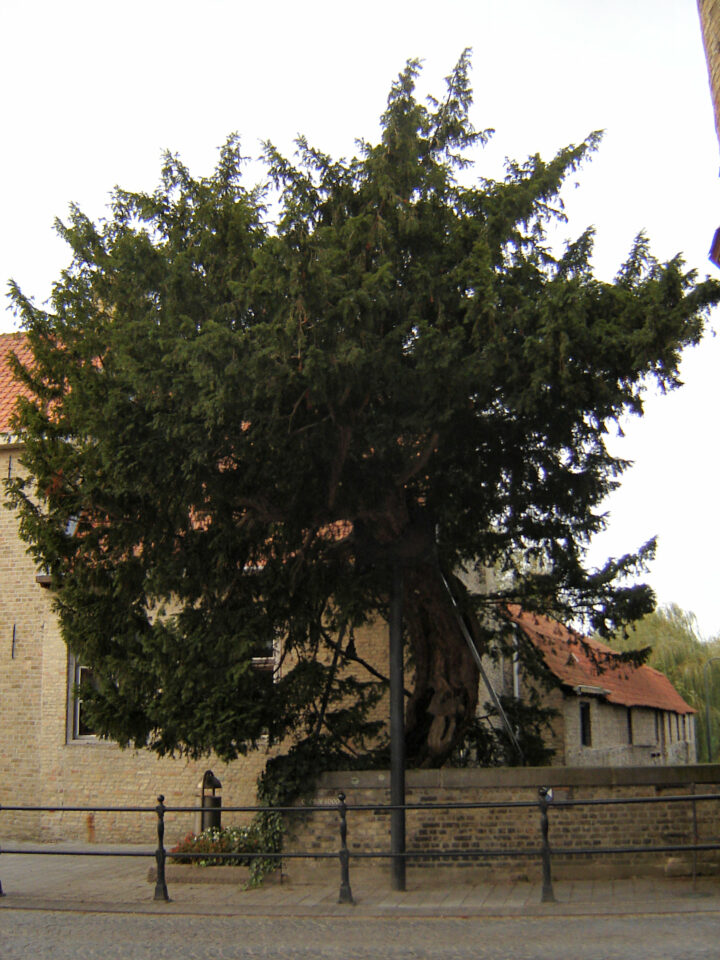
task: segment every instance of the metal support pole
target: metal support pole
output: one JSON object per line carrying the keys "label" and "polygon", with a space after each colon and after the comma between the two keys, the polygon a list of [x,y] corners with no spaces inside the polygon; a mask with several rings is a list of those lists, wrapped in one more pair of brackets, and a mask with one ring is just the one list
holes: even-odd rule
{"label": "metal support pole", "polygon": [[166,856],[164,846],[164,815],[165,811],[164,800],[164,796],[160,794],[156,808],[158,819],[157,827],[158,847],[155,855],[157,868],[154,900],[170,901],[167,889],[165,875],[165,862]]}
{"label": "metal support pole", "polygon": [[548,788],[540,787],[538,791],[541,816],[542,854],[542,865],[543,881],[541,903],[556,902],[554,895],[551,876],[551,851],[549,841],[549,823],[547,811],[552,795]]}
{"label": "metal support pole", "polygon": [[525,764],[525,759],[514,729],[508,719],[501,702],[485,670],[481,656],[467,626],[449,583],[441,571],[440,576],[450,600],[459,627],[473,658],[493,704],[499,715],[507,733],[522,763]]}
{"label": "metal support pole", "polygon": [[338,903],[341,904],[345,903],[354,904],[349,879],[349,852],[347,846],[347,820],[346,816],[347,808],[345,801],[345,794],[341,792],[338,796],[340,821],[340,846],[339,857],[341,869],[341,882]]}
{"label": "metal support pole", "polygon": [[402,606],[403,578],[401,565],[397,560],[393,566],[392,591],[390,605],[389,641],[390,649],[390,717],[391,765],[391,819],[392,889],[400,891],[406,890],[405,849],[405,739],[404,716],[404,674],[402,628]]}

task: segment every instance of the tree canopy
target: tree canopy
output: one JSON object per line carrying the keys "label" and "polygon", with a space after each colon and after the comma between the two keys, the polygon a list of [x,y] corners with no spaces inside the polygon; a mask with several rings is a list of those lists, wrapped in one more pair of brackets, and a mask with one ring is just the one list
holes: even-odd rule
{"label": "tree canopy", "polygon": [[[360,140],[356,157],[335,160],[298,138],[294,160],[263,144],[267,183],[247,186],[239,138],[229,137],[211,176],[195,179],[177,156],[166,154],[159,186],[152,194],[115,189],[107,218],[95,225],[76,206],[57,228],[73,252],[45,310],[13,286],[12,299],[32,347],[35,361],[19,372],[34,395],[18,410],[28,476],[9,482],[10,498],[21,511],[21,529],[39,563],[48,569],[65,640],[100,681],[86,701],[97,729],[109,737],[154,749],[235,757],[266,732],[272,743],[290,733],[357,759],[363,752],[360,721],[379,694],[383,673],[344,670],[363,660],[353,638],[358,625],[386,616],[391,566],[403,565],[406,645],[412,667],[407,705],[408,762],[442,764],[471,722],[477,705],[477,673],[439,576],[499,569],[498,586],[474,597],[453,579],[477,643],[489,651],[502,639],[502,604],[510,601],[563,618],[581,616],[604,633],[653,609],[652,591],[624,579],[649,558],[652,543],[597,570],[586,569],[585,548],[606,522],[601,505],[627,465],[607,449],[608,430],[627,412],[640,413],[647,384],[676,388],[681,350],[701,339],[706,311],[720,296],[718,284],[698,280],[679,257],[660,265],[640,234],[612,283],[593,276],[591,227],[557,254],[547,238],[548,225],[564,217],[560,189],[600,143],[597,132],[546,160],[508,161],[503,180],[475,176],[470,166],[491,132],[472,128],[468,53],[448,77],[442,100],[416,95],[419,62],[410,60],[391,88],[377,144]],[[274,646],[283,664],[274,684],[261,683],[252,658]]]}

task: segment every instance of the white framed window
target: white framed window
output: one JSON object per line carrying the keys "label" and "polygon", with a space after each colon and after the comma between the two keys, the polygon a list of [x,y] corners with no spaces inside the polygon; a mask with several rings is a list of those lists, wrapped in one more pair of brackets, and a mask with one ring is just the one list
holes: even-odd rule
{"label": "white framed window", "polygon": [[257,643],[255,654],[252,658],[252,668],[269,679],[273,683],[278,681],[280,672],[279,668],[281,652],[281,642],[277,639]]}
{"label": "white framed window", "polygon": [[71,742],[81,741],[90,742],[99,740],[97,735],[88,721],[81,694],[78,688],[82,685],[94,685],[94,677],[92,669],[80,663],[72,653],[68,653],[67,690],[66,741]]}
{"label": "white framed window", "polygon": [[579,705],[580,725],[580,742],[583,747],[592,747],[591,707],[590,702],[586,701],[580,701]]}

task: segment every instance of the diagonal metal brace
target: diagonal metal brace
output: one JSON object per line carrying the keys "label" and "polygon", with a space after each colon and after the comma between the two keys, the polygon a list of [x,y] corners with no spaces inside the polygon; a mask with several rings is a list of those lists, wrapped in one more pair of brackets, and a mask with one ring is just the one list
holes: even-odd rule
{"label": "diagonal metal brace", "polygon": [[461,610],[450,586],[443,573],[439,570],[440,576],[450,599],[454,613],[461,631],[480,673],[481,677],[490,696],[494,706],[500,716],[507,733],[511,740],[522,762],[525,760],[523,752],[506,714],[483,666],[481,657],[474,641],[469,631]]}

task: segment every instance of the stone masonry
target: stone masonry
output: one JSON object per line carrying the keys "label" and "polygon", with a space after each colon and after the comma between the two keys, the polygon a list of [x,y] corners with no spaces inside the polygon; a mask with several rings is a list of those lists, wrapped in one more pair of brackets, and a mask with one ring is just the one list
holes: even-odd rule
{"label": "stone masonry", "polygon": [[[553,788],[553,804],[569,801],[618,800],[650,797],[662,802],[603,805],[553,806],[549,809],[550,842],[555,851],[588,848],[691,844],[697,831],[698,842],[720,842],[720,765],[673,767],[607,768],[518,768],[417,770],[407,772],[406,803],[491,802],[500,806],[475,809],[427,809],[407,812],[407,851],[457,851],[459,855],[440,858],[413,858],[407,862],[410,870],[440,865],[462,871],[468,880],[502,876],[519,879],[538,876],[540,837],[539,786]],[[384,771],[324,774],[313,802],[331,808],[342,790],[348,805],[348,847],[351,855],[370,851],[389,853],[389,814],[373,804],[389,804],[390,776]],[[669,863],[677,872],[692,873],[692,854],[667,852],[660,853],[553,855],[553,875],[559,878],[621,877],[664,873]],[[301,812],[288,816],[289,833],[286,850],[334,853],[339,847],[337,813]],[[720,867],[720,850],[698,854],[697,872],[713,872]],[[472,849],[492,851],[493,855],[471,860],[461,854]],[[385,858],[374,861],[354,860],[355,865],[368,862],[389,871],[389,861]],[[533,856],[508,857],[507,849],[533,851]],[[663,797],[687,796],[688,801],[662,801]],[[692,801],[693,795],[711,795],[717,799]]]}
{"label": "stone masonry", "polygon": [[720,139],[720,0],[698,0],[698,6],[707,61],[710,85],[715,115],[716,130]]}
{"label": "stone masonry", "polygon": [[[206,769],[212,769],[221,782],[224,806],[253,806],[256,802],[256,781],[267,760],[267,750],[262,747],[227,765],[214,757],[193,761],[177,757],[160,758],[149,751],[135,751],[95,738],[71,740],[66,732],[72,685],[68,683],[68,651],[60,634],[49,591],[36,582],[37,568],[17,533],[17,518],[4,508],[0,512],[0,711],[0,805],[51,805],[57,811],[38,814],[0,810],[0,838],[77,839],[100,842],[153,840],[155,827],[154,814],[60,811],[60,807],[99,805],[106,806],[153,806],[161,793],[167,806],[189,806],[197,804],[197,785]],[[365,656],[382,668],[387,642],[386,629],[380,625],[357,633]],[[192,829],[196,818],[192,813],[168,815],[167,840],[173,843]],[[0,476],[4,478],[19,468],[19,448],[6,444],[0,447]],[[233,822],[241,822],[250,815],[234,814]]]}

